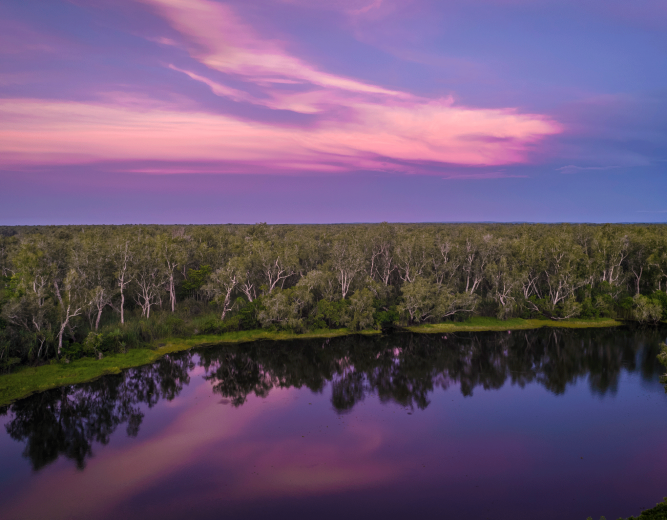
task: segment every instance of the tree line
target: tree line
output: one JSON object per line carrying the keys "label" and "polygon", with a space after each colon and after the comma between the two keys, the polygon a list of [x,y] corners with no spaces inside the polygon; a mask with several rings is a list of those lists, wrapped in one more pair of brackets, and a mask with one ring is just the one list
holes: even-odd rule
{"label": "tree line", "polygon": [[262,327],[298,331],[328,328],[370,329],[393,323],[412,324],[458,320],[475,314],[505,319],[515,317],[553,319],[612,317],[658,322],[667,315],[667,234],[665,225],[353,224],[349,225],[69,226],[0,227],[0,363],[37,362],[64,356],[70,358],[127,348],[168,335],[211,333]]}

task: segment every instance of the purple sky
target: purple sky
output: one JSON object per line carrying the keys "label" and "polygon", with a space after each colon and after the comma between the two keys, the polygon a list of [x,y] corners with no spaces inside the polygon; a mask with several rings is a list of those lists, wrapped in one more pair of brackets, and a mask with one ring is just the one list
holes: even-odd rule
{"label": "purple sky", "polygon": [[667,222],[667,3],[663,0],[261,0],[246,1],[184,0],[2,0],[0,7],[0,224],[302,222],[424,221],[508,221]]}

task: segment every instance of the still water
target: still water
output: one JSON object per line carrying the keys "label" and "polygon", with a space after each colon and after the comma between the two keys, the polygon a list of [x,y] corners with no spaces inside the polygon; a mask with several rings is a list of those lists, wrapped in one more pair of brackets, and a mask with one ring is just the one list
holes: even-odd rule
{"label": "still water", "polygon": [[537,331],[435,335],[394,334],[381,337],[350,337],[321,341],[263,342],[234,346],[213,346],[166,357],[157,363],[81,385],[46,392],[18,402],[0,414],[0,516],[4,519],[117,519],[347,518],[555,519],[578,519],[635,515],[667,496],[667,400],[656,355],[666,332],[653,330],[543,330]]}

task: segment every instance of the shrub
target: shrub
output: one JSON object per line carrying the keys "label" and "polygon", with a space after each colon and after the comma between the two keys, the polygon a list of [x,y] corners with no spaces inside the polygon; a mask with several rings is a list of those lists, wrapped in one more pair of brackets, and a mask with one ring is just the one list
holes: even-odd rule
{"label": "shrub", "polygon": [[662,320],[667,320],[667,293],[663,291],[656,291],[650,295],[649,298],[651,300],[656,304],[660,305],[662,310]]}
{"label": "shrub", "polygon": [[90,353],[94,353],[102,351],[103,337],[103,333],[98,333],[91,331],[85,339],[83,344],[83,348],[86,352]]}
{"label": "shrub", "polygon": [[390,309],[378,310],[375,312],[374,319],[376,323],[379,327],[385,327],[399,322],[400,316],[394,305]]}
{"label": "shrub", "polygon": [[251,330],[260,328],[260,324],[258,320],[258,315],[260,311],[264,309],[261,301],[257,299],[252,302],[248,302],[242,298],[238,298],[235,303],[239,306],[239,310],[237,314],[239,321],[240,330]]}
{"label": "shrub", "polygon": [[351,330],[363,330],[372,327],[375,322],[373,317],[375,309],[373,305],[373,295],[367,288],[355,292],[350,299],[349,309],[345,320],[347,327]]}
{"label": "shrub", "polygon": [[662,317],[663,311],[662,306],[647,297],[640,295],[636,295],[633,299],[634,304],[633,315],[634,318],[641,323],[658,323]]}
{"label": "shrub", "polygon": [[345,320],[346,313],[351,301],[345,300],[331,301],[324,299],[319,301],[318,301],[313,315],[311,319],[312,325],[316,328],[340,328]]}

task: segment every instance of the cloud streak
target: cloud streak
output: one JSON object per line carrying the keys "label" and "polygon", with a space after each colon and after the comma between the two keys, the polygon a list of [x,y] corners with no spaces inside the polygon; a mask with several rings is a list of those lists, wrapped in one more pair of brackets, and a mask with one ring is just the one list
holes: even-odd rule
{"label": "cloud streak", "polygon": [[[181,43],[194,61],[189,66],[165,64],[184,79],[206,85],[213,95],[240,106],[257,106],[269,111],[286,111],[311,117],[307,127],[253,120],[238,113],[225,113],[190,102],[161,101],[121,92],[97,92],[97,101],[55,100],[20,98],[0,98],[0,158],[5,166],[144,160],[219,162],[221,171],[250,173],[323,172],[370,170],[420,172],[422,164],[440,163],[473,166],[493,166],[527,162],[536,143],[562,130],[558,123],[544,115],[523,113],[511,108],[477,108],[457,105],[451,97],[430,99],[324,71],[285,50],[287,43],[261,36],[228,5],[205,0],[141,0],[180,34]],[[173,38],[146,35],[146,40],[176,46]],[[381,6],[382,2],[371,2],[356,9],[371,10]]]}
{"label": "cloud streak", "polygon": [[399,92],[368,84],[352,79],[324,72],[285,52],[279,42],[267,40],[257,37],[252,27],[244,23],[234,12],[230,6],[213,2],[209,0],[141,0],[151,6],[188,40],[190,54],[200,62],[212,69],[237,75],[259,84],[291,84],[308,83],[324,87],[369,94],[381,94],[391,96],[398,96]]}
{"label": "cloud streak", "polygon": [[616,165],[610,166],[584,166],[568,165],[560,167],[555,170],[563,174],[574,174],[582,172],[593,171],[603,171],[617,169],[622,167]]}
{"label": "cloud streak", "polygon": [[[472,165],[498,165],[524,161],[530,143],[554,131],[550,123],[504,110],[472,110],[452,107],[445,103],[437,102],[416,106],[385,107],[368,103],[356,105],[357,118],[350,121],[321,122],[316,128],[297,128],[243,121],[223,115],[192,111],[182,112],[175,107],[147,106],[140,110],[135,107],[74,102],[22,100],[0,100],[0,157],[5,165],[82,163],[103,160],[137,160],[143,159],[245,162],[254,164],[258,173],[289,170],[344,171],[351,169],[386,169],[392,161],[426,161]],[[511,139],[470,140],[465,136],[478,133]]]}

